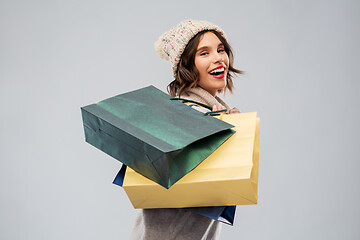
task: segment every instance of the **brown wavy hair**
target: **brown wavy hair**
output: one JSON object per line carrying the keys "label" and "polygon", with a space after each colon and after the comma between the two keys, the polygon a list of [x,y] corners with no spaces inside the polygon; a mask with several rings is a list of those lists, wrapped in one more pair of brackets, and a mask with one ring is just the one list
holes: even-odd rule
{"label": "brown wavy hair", "polygon": [[224,46],[225,51],[229,58],[229,67],[226,79],[227,83],[225,89],[218,90],[219,93],[228,90],[232,92],[234,86],[232,80],[233,74],[241,74],[244,72],[233,67],[233,63],[234,59],[232,50],[229,44],[225,38],[218,32],[214,30],[206,30],[198,33],[190,40],[185,48],[178,65],[175,80],[170,83],[167,87],[169,94],[174,97],[179,96],[188,88],[193,88],[198,86],[199,78],[199,73],[195,65],[195,57],[197,50],[198,45],[200,41],[202,35],[207,32],[211,32],[215,34],[219,39]]}

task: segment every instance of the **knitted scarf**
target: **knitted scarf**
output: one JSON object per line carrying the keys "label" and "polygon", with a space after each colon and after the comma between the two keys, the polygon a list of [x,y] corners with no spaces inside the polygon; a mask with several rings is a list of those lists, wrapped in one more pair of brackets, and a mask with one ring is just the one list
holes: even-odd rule
{"label": "knitted scarf", "polygon": [[230,110],[229,106],[221,99],[217,96],[213,96],[208,92],[202,88],[201,87],[198,87],[194,88],[190,88],[185,91],[185,94],[182,95],[181,98],[187,99],[202,103],[212,107],[215,105],[223,105],[228,110]]}

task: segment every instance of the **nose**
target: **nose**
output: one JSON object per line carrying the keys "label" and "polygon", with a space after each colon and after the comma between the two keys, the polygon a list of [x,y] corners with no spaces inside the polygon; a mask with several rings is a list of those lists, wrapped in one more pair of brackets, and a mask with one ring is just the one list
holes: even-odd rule
{"label": "nose", "polygon": [[224,57],[219,53],[215,53],[214,58],[214,63],[220,63],[224,62]]}

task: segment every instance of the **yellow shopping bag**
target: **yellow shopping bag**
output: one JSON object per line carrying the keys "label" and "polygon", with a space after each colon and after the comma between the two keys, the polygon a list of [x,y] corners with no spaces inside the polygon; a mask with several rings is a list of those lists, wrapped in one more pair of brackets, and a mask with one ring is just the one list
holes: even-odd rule
{"label": "yellow shopping bag", "polygon": [[125,174],[122,185],[134,207],[135,208],[177,208],[211,206],[223,206],[257,204],[258,195],[258,176],[260,120],[255,113],[244,113],[224,115],[222,120],[235,126],[233,129],[237,132],[232,136],[200,164],[171,187],[167,189],[150,180],[128,167]]}

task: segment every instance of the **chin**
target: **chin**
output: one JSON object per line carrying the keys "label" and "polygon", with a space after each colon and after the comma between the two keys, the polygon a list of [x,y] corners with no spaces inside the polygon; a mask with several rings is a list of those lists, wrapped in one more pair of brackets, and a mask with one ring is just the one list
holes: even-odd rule
{"label": "chin", "polygon": [[226,80],[224,80],[224,82],[218,85],[218,89],[221,90],[225,88],[227,84],[226,85]]}

